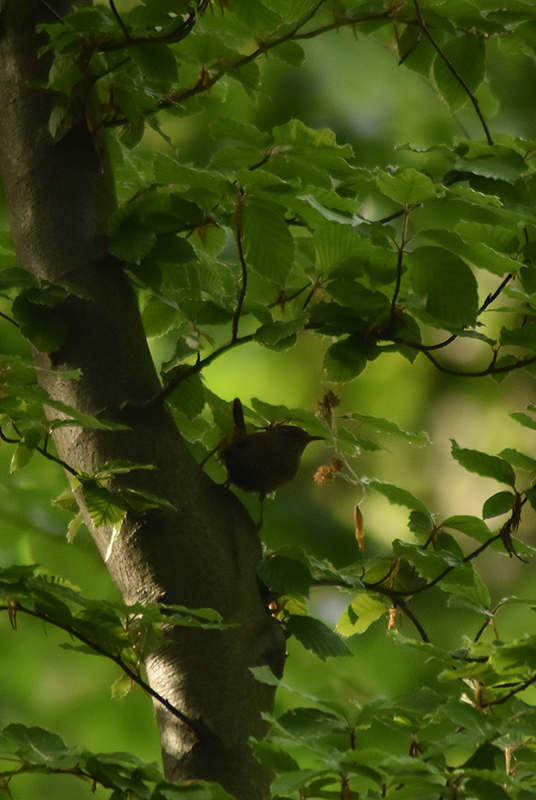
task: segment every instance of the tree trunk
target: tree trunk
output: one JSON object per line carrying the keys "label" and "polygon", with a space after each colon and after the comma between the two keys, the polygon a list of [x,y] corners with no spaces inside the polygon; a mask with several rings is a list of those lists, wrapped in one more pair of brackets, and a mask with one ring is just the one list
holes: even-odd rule
{"label": "tree trunk", "polygon": [[93,114],[90,91],[81,86],[72,107],[74,121],[66,134],[52,145],[43,134],[57,97],[48,90],[35,87],[46,83],[49,65],[45,59],[37,59],[37,48],[44,43],[35,33],[36,24],[67,12],[71,0],[14,0],[3,13],[4,30],[0,34],[0,160],[19,266],[46,282],[67,281],[83,290],[54,308],[67,332],[63,345],[53,353],[34,352],[36,364],[54,370],[81,368],[81,380],[66,381],[45,372],[40,380],[52,397],[87,413],[122,422],[129,430],[112,432],[74,427],[58,428],[53,434],[59,457],[79,471],[93,472],[100,463],[119,458],[157,466],[154,471],[136,471],[123,479],[127,485],[147,490],[169,501],[177,511],[159,509],[141,514],[129,513],[112,547],[110,527],[93,528],[86,513],[86,520],[112,578],[127,603],[160,601],[192,607],[213,607],[235,626],[225,632],[175,628],[167,634],[167,644],[151,656],[146,665],[150,685],[199,726],[197,735],[161,705],[156,705],[166,777],[172,780],[201,779],[217,781],[238,798],[253,800],[267,794],[270,775],[255,761],[248,744],[249,736],[262,737],[265,731],[260,712],[272,710],[273,690],[253,679],[248,667],[268,664],[280,675],[284,660],[284,639],[279,625],[269,616],[261,597],[255,570],[262,551],[253,521],[232,493],[211,481],[193,459],[165,406],[146,411],[120,411],[124,401],[145,401],[160,387],[147,345],[134,292],[119,263],[106,252],[110,220],[115,204],[113,178],[107,157],[105,136],[89,132],[86,119]]}

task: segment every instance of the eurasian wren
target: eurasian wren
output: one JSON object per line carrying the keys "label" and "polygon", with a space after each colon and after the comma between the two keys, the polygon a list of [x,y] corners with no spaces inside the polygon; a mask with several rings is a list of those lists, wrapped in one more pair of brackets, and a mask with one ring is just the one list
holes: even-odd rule
{"label": "eurasian wren", "polygon": [[265,497],[293,479],[299,471],[302,455],[306,447],[310,442],[324,438],[311,435],[301,428],[289,425],[277,424],[263,431],[247,434],[241,401],[235,397],[233,404],[234,433],[232,438],[219,454],[228,472],[228,482],[247,492],[259,492],[261,504]]}

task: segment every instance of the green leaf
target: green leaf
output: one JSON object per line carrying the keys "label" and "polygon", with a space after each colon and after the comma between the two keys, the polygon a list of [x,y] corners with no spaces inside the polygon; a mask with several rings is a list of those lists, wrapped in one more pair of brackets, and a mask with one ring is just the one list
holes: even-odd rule
{"label": "green leaf", "polygon": [[518,251],[520,247],[520,243],[518,232],[509,228],[499,226],[485,223],[461,220],[456,227],[456,231],[465,242],[475,242],[479,243],[484,242],[496,251],[509,255]]}
{"label": "green leaf", "polygon": [[130,507],[139,512],[143,512],[150,509],[161,508],[166,508],[172,510],[176,510],[175,506],[165,499],[145,490],[135,489],[126,487],[117,492],[120,496]]}
{"label": "green leaf", "polygon": [[255,199],[250,201],[243,211],[243,245],[245,257],[248,264],[262,276],[280,285],[284,286],[294,259],[295,245],[281,210],[275,204],[265,201]]}
{"label": "green leaf", "polygon": [[404,205],[411,204],[419,204],[436,197],[436,187],[429,177],[413,168],[400,171],[395,176],[388,173],[383,173],[380,177],[377,183],[378,187],[382,193],[396,202]]}
{"label": "green leaf", "polygon": [[521,154],[511,148],[496,144],[492,145],[482,142],[465,142],[456,148],[457,157],[455,163],[456,169],[469,172],[496,180],[502,180],[513,183],[527,170],[528,166]]}
{"label": "green leaf", "polygon": [[500,492],[493,495],[485,501],[482,511],[482,515],[483,519],[487,519],[511,512],[513,508],[515,500],[515,496],[510,492]]}
{"label": "green leaf", "polygon": [[12,307],[12,313],[19,325],[21,333],[41,352],[52,352],[60,347],[67,334],[67,328],[63,321],[48,304],[33,302],[37,295],[30,296],[29,292],[36,291],[30,288],[22,291],[14,301]]}
{"label": "green leaf", "polygon": [[[193,248],[189,241],[172,233],[163,233],[157,236],[154,246],[151,251],[151,258],[163,263],[178,264],[189,263],[198,259]],[[174,220],[172,224],[177,224]]]}
{"label": "green leaf", "polygon": [[514,467],[530,472],[536,471],[536,459],[512,448],[506,448],[499,453],[499,456],[506,460]]}
{"label": "green leaf", "polygon": [[295,736],[301,739],[306,739],[309,737],[317,738],[326,736],[336,732],[341,733],[347,731],[347,723],[343,721],[333,714],[317,708],[298,707],[289,710],[277,719],[278,724]]}
{"label": "green leaf", "polygon": [[76,514],[74,518],[69,522],[67,533],[67,542],[72,543],[76,534],[81,526],[84,522],[84,520],[81,512]]}
{"label": "green leaf", "polygon": [[38,282],[34,275],[27,270],[16,267],[11,267],[0,271],[0,291],[7,291],[12,288],[25,288],[36,287],[38,286]]}
{"label": "green leaf", "polygon": [[135,218],[129,218],[120,224],[111,238],[108,246],[109,252],[124,261],[138,263],[151,251],[155,244],[156,240],[156,232],[144,227]]}
{"label": "green leaf", "polygon": [[390,503],[408,508],[422,513],[429,517],[429,513],[423,503],[407,490],[392,484],[375,480],[371,480],[367,484],[370,488],[386,497]]}
{"label": "green leaf", "polygon": [[[475,797],[479,800],[508,800],[513,796],[503,788],[498,782],[494,782],[478,777],[471,777],[466,784],[466,790],[470,795]],[[485,774],[485,770],[481,771]]]}
{"label": "green leaf", "polygon": [[[353,148],[349,145],[337,145],[335,133],[331,130],[327,129],[313,129],[306,126],[301,120],[293,119],[284,125],[273,128],[273,134],[276,144],[293,145],[294,147],[309,148],[314,148],[318,150],[316,157],[320,158],[325,151],[332,153],[344,158],[351,158],[353,155]],[[311,153],[311,158],[315,159],[315,156]]]}
{"label": "green leaf", "polygon": [[527,414],[523,412],[514,412],[509,415],[512,419],[520,424],[525,427],[531,429],[536,430],[536,420],[535,420]]}
{"label": "green leaf", "polygon": [[67,752],[66,746],[61,738],[55,734],[39,727],[28,727],[22,724],[11,724],[2,729],[2,735],[14,744],[19,755],[33,763],[46,763],[58,758]]}
{"label": "green leaf", "polygon": [[502,345],[512,345],[524,347],[532,350],[536,350],[536,322],[529,322],[513,329],[502,327],[500,334],[500,341]]}
{"label": "green leaf", "polygon": [[10,472],[13,473],[27,465],[35,452],[35,449],[27,446],[23,441],[17,447],[12,457],[10,465]]}
{"label": "green leaf", "polygon": [[430,436],[425,432],[415,433],[406,431],[390,420],[357,413],[353,413],[348,417],[358,422],[362,423],[376,431],[382,433],[401,439],[415,446],[422,447],[430,444]]}
{"label": "green leaf", "polygon": [[442,522],[440,527],[452,528],[476,539],[482,543],[491,538],[492,534],[490,530],[484,521],[477,517],[469,515],[453,515]]}
{"label": "green leaf", "polygon": [[269,666],[265,665],[258,667],[250,667],[249,670],[252,673],[256,680],[269,686],[275,686],[277,687],[281,685],[281,680],[275,676]]}
{"label": "green leaf", "polygon": [[121,699],[128,695],[133,690],[132,682],[129,676],[124,674],[118,678],[112,685],[111,693],[113,698],[117,698]]}
{"label": "green leaf", "polygon": [[442,577],[438,584],[439,588],[448,593],[461,597],[466,601],[480,609],[485,609],[489,607],[490,600],[489,593],[476,571],[472,562],[463,563],[463,553],[454,539],[447,535],[440,535],[435,539],[438,546],[436,551],[426,550],[415,544],[396,540],[393,544],[393,551],[398,555],[407,559],[417,570],[421,576],[427,580],[434,580],[441,575]]}
{"label": "green leaf", "polygon": [[273,56],[295,67],[300,67],[305,59],[305,53],[302,47],[296,42],[289,41],[283,43],[272,49]]}
{"label": "green leaf", "polygon": [[409,514],[408,527],[411,531],[419,536],[423,536],[427,539],[431,531],[433,522],[430,516],[419,511],[414,510]]}
{"label": "green leaf", "polygon": [[260,0],[236,0],[234,10],[234,12],[252,35],[262,36],[268,31],[272,30],[281,23],[281,18],[268,7],[269,4],[260,3]]}
{"label": "green leaf", "polygon": [[163,185],[171,185],[178,191],[184,192],[201,190],[209,195],[213,196],[213,202],[230,193],[231,189],[230,183],[218,172],[195,168],[189,165],[183,165],[173,158],[159,152],[154,159],[154,171],[156,180]]}
{"label": "green leaf", "polygon": [[475,325],[479,305],[477,282],[470,268],[456,255],[442,248],[423,246],[415,249],[407,258],[411,280],[415,293],[424,300],[427,312],[448,326],[462,327]]}
{"label": "green leaf", "polygon": [[286,340],[290,340],[296,334],[304,329],[307,319],[306,315],[301,315],[294,320],[284,321],[277,321],[268,323],[258,328],[254,335],[254,340],[267,347],[275,347]]}
{"label": "green leaf", "polygon": [[486,236],[479,241],[465,241],[456,231],[441,229],[429,229],[422,232],[423,238],[430,240],[459,256],[465,263],[474,268],[483,268],[494,274],[503,275],[517,270],[516,262],[508,256],[491,248],[486,242]]}
{"label": "green leaf", "polygon": [[149,79],[168,84],[177,82],[178,78],[177,62],[173,51],[165,44],[158,42],[147,42],[140,45],[136,45],[129,48],[129,54],[137,64],[142,74]]}
{"label": "green leaf", "polygon": [[251,743],[252,748],[258,760],[267,767],[280,773],[292,772],[299,769],[299,765],[293,757],[277,742],[272,742],[260,741],[253,739]]}
{"label": "green leaf", "polygon": [[42,402],[46,405],[67,415],[67,418],[63,417],[58,420],[52,420],[51,425],[52,428],[67,426],[78,425],[99,430],[129,430],[128,426],[124,425],[120,423],[98,418],[81,412],[66,404],[61,401],[53,400],[48,396],[42,398]]}
{"label": "green leaf", "polygon": [[422,577],[428,580],[433,580],[447,568],[461,568],[463,565],[461,557],[448,550],[435,551],[430,549],[425,549],[416,544],[395,539],[393,543],[393,551],[397,556],[406,558],[418,571]]}
{"label": "green leaf", "polygon": [[338,656],[350,656],[351,652],[341,638],[326,625],[318,619],[306,616],[294,615],[289,615],[286,621],[288,631],[307,649],[312,651],[320,658],[324,661],[327,657]]}
{"label": "green leaf", "polygon": [[[483,38],[475,34],[466,34],[449,40],[441,48],[442,52],[473,94],[484,79],[486,50]],[[451,108],[456,109],[469,100],[468,92],[438,52],[434,61],[433,68],[434,79],[439,90],[444,98]]]}
{"label": "green leaf", "polygon": [[145,130],[145,119],[140,119],[121,126],[117,133],[117,139],[125,148],[130,150],[135,148],[139,144],[143,137]]}
{"label": "green leaf", "polygon": [[202,411],[205,405],[205,389],[200,374],[195,374],[180,383],[170,396],[168,400],[173,407],[181,411],[191,420],[198,416]]}
{"label": "green leaf", "polygon": [[364,312],[371,312],[378,309],[385,309],[389,308],[390,302],[388,297],[384,294],[380,292],[368,289],[360,283],[354,281],[334,280],[328,284],[327,289],[332,296],[342,305]]}
{"label": "green leaf", "polygon": [[286,556],[276,554],[261,561],[258,568],[258,573],[260,578],[266,586],[277,594],[282,595],[288,594],[308,597],[309,589],[314,581],[308,568],[302,561]]}
{"label": "green leaf", "polygon": [[370,247],[369,243],[364,244],[350,226],[332,222],[317,227],[314,233],[314,241],[316,256],[316,264],[319,272],[325,272],[330,270]]}
{"label": "green leaf", "polygon": [[210,131],[212,136],[217,140],[234,140],[239,141],[261,150],[269,145],[271,141],[270,135],[261,131],[252,125],[229,117],[219,117],[210,123]]}
{"label": "green leaf", "polygon": [[336,342],[327,350],[324,358],[323,367],[329,380],[336,382],[344,382],[353,380],[356,377],[365,369],[368,361],[365,348],[360,340],[356,337],[350,337]]}
{"label": "green leaf", "polygon": [[452,455],[467,471],[475,473],[483,477],[492,478],[497,481],[515,487],[516,478],[512,466],[506,461],[498,456],[492,456],[482,452],[475,450],[459,448],[455,441],[451,439],[452,447]]}

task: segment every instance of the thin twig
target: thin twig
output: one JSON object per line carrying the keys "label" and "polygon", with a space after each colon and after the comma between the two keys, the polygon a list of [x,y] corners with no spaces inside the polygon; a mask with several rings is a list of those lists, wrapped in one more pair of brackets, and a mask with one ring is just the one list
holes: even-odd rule
{"label": "thin twig", "polygon": [[401,596],[399,592],[383,587],[376,587],[375,591],[376,591],[389,597],[394,605],[400,609],[411,621],[416,628],[424,642],[429,643],[430,640],[424,628],[418,619]]}
{"label": "thin twig", "polygon": [[536,673],[533,677],[519,685],[515,688],[502,697],[489,703],[490,706],[501,705],[520,692],[523,691],[536,682]]}
{"label": "thin twig", "polygon": [[237,343],[238,335],[238,329],[247,287],[247,267],[244,256],[242,243],[243,239],[242,199],[242,192],[236,205],[237,246],[241,268],[242,278],[242,283],[236,308],[233,315],[231,339],[231,344]]}
{"label": "thin twig", "polygon": [[417,343],[403,340],[393,342],[418,350],[438,369],[442,372],[459,377],[470,378],[477,378],[491,375],[508,373],[518,369],[521,369],[536,363],[536,356],[520,360],[512,364],[496,367],[497,353],[495,353],[488,367],[478,371],[463,371],[445,366],[439,362],[428,352],[428,348]]}
{"label": "thin twig", "polygon": [[462,76],[445,54],[431,33],[425,21],[419,4],[419,0],[413,0],[421,28],[438,54],[463,88],[471,101],[479,118],[485,133],[488,144],[492,146],[494,143],[476,97]]}
{"label": "thin twig", "polygon": [[1,312],[0,313],[0,317],[1,317],[15,326],[19,329],[20,329],[20,327],[19,323],[7,315]]}
{"label": "thin twig", "polygon": [[404,208],[404,218],[402,234],[400,245],[398,249],[397,266],[397,273],[395,286],[391,302],[390,321],[390,328],[393,329],[394,320],[396,312],[396,304],[400,290],[401,285],[404,250],[406,243],[406,236],[409,212],[406,206]]}
{"label": "thin twig", "polygon": [[119,13],[116,8],[114,0],[109,0],[109,4],[113,14],[115,18],[125,37],[127,43],[131,44],[131,38],[130,33],[123,22],[121,17]]}
{"label": "thin twig", "polygon": [[101,41],[97,48],[98,52],[111,52],[129,47],[153,43],[175,43],[180,41],[185,38],[191,31],[195,25],[196,21],[196,16],[194,8],[190,8],[187,18],[171,31],[160,35],[143,37],[133,37],[129,35],[127,30],[123,23],[119,23],[124,34],[128,37],[126,41]]}
{"label": "thin twig", "polygon": [[65,23],[61,16],[58,13],[46,0],[40,0],[40,1],[57,19],[61,24],[65,25]]}
{"label": "thin twig", "polygon": [[[458,568],[458,565],[450,565],[444,569],[441,573],[434,578],[418,588],[412,590],[396,591],[396,596],[413,596],[435,586],[449,574],[449,573]],[[463,564],[467,563],[478,556],[482,552],[488,548],[493,542],[501,539],[501,533],[499,533],[489,539],[478,548],[462,559],[461,562]]]}
{"label": "thin twig", "polygon": [[[47,459],[56,463],[61,466],[67,471],[75,477],[79,477],[79,473],[66,462],[50,453],[44,448],[37,446],[34,449]],[[22,438],[12,439],[7,437],[0,427],[0,439],[6,443],[19,445],[24,442]]]}

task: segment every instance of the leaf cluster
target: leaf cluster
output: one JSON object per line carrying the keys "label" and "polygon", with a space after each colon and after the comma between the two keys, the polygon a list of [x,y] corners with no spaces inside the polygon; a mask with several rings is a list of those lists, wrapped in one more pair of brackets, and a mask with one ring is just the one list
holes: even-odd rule
{"label": "leaf cluster", "polygon": [[5,762],[5,769],[0,770],[0,787],[10,795],[9,784],[14,777],[38,771],[44,775],[60,774],[69,775],[90,783],[94,792],[98,786],[112,791],[112,796],[118,800],[129,800],[135,798],[141,800],[173,800],[178,797],[193,800],[228,800],[231,796],[217,784],[201,781],[193,781],[188,786],[180,787],[176,784],[166,781],[156,764],[146,764],[133,755],[121,752],[113,753],[96,753],[69,748],[59,736],[39,727],[28,727],[18,722],[5,727],[0,733],[0,760]]}

